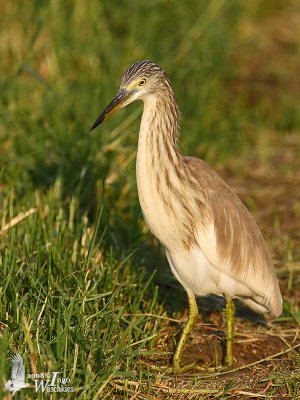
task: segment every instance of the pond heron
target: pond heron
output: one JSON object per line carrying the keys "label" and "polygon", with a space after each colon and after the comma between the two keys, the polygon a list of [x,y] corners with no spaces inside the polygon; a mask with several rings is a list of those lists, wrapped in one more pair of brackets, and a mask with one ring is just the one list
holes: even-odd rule
{"label": "pond heron", "polygon": [[91,131],[109,117],[112,113],[136,100],[143,100],[144,106],[140,127],[137,153],[136,168],[138,195],[144,218],[149,228],[164,247],[171,270],[187,292],[189,304],[189,317],[180,339],[173,357],[173,371],[179,374],[182,354],[186,341],[196,321],[198,311],[195,296],[204,296],[210,294],[224,296],[226,300],[225,316],[227,325],[225,363],[230,367],[233,363],[233,353],[232,346],[234,334],[233,322],[235,309],[232,298],[238,298],[256,312],[270,318],[280,316],[282,309],[282,301],[279,286],[268,250],[261,233],[252,216],[237,196],[214,170],[205,162],[198,158],[183,156],[180,152],[178,146],[180,112],[176,98],[167,75],[160,66],[151,61],[146,60],[135,63],[127,69],[122,78],[119,91],[92,126]]}

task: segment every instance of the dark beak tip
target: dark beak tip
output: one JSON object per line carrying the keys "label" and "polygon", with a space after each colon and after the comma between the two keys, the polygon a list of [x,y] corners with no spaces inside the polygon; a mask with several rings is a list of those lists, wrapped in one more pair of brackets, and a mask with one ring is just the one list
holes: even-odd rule
{"label": "dark beak tip", "polygon": [[89,130],[89,133],[91,134],[95,133],[93,131],[96,127],[95,128],[94,123]]}
{"label": "dark beak tip", "polygon": [[97,127],[103,122],[105,118],[104,118],[105,116],[104,111],[97,119],[93,124],[90,129],[89,131],[91,134],[93,130]]}
{"label": "dark beak tip", "polygon": [[120,89],[116,96],[114,98],[96,120],[90,129],[90,133],[98,126],[104,122],[124,101],[127,98],[125,89]]}

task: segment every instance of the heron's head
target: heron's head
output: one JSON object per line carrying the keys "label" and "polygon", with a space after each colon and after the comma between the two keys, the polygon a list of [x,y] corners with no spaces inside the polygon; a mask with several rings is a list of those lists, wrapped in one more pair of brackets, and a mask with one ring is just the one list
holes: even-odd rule
{"label": "heron's head", "polygon": [[168,85],[169,81],[161,67],[153,62],[148,60],[137,62],[130,66],[123,75],[120,88],[116,95],[106,108],[99,116],[92,126],[91,131],[99,125],[118,109],[127,105],[136,100],[143,99],[147,96],[152,94],[157,91],[166,89],[166,83]]}

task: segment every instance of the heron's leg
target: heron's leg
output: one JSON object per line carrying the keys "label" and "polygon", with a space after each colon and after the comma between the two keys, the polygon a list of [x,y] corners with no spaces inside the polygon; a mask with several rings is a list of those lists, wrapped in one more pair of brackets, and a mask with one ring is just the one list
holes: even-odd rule
{"label": "heron's leg", "polygon": [[225,362],[228,367],[231,367],[233,363],[233,350],[234,328],[235,306],[232,299],[230,295],[225,294],[226,302],[226,307],[224,311],[226,322],[226,353]]}
{"label": "heron's leg", "polygon": [[175,352],[173,358],[173,364],[174,372],[180,372],[184,370],[184,366],[181,370],[180,366],[182,353],[189,335],[191,332],[195,324],[197,318],[198,312],[198,310],[194,293],[190,290],[187,290],[188,299],[189,305],[189,315],[187,324],[184,329],[181,336]]}

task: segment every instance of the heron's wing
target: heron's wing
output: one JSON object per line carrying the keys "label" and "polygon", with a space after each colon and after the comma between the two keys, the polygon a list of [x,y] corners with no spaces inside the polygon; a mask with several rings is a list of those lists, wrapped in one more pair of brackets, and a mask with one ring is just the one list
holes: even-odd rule
{"label": "heron's wing", "polygon": [[11,381],[16,380],[24,382],[25,380],[25,368],[24,366],[22,357],[18,354],[16,354],[11,357],[12,368],[11,375]]}
{"label": "heron's wing", "polygon": [[190,169],[193,176],[204,190],[206,198],[205,202],[209,216],[210,223],[206,229],[202,229],[198,234],[198,240],[202,251],[213,266],[234,279],[246,285],[252,290],[262,297],[266,307],[271,315],[278,316],[281,312],[281,296],[269,252],[258,227],[253,218],[241,201],[216,172],[200,159],[186,157],[185,160]]}

